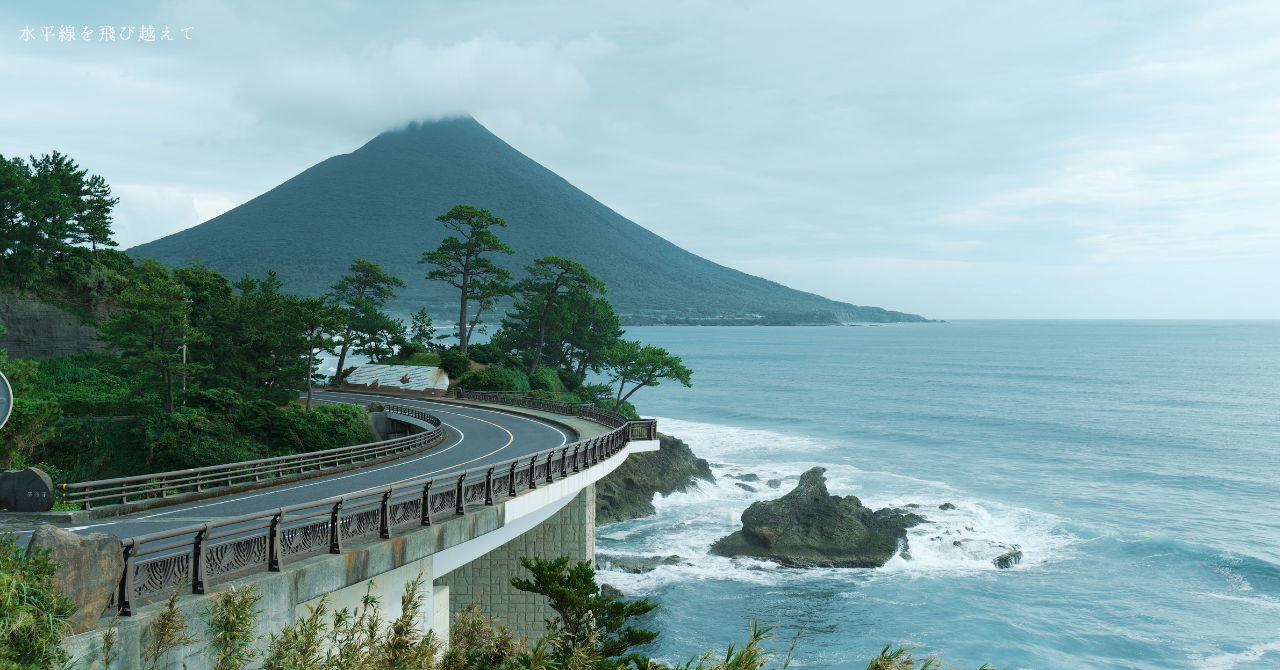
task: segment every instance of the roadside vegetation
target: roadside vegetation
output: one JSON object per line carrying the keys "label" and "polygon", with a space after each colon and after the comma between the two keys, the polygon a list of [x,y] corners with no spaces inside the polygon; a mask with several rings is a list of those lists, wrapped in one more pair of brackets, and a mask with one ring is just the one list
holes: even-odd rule
{"label": "roadside vegetation", "polygon": [[[690,386],[692,372],[665,350],[625,339],[602,282],[575,260],[553,256],[536,259],[519,278],[493,264],[493,257],[512,253],[495,232],[508,224],[486,210],[460,204],[436,219],[450,234],[436,249],[423,253],[424,280],[445,282],[459,289],[458,328],[440,335],[424,308],[404,322],[383,310],[406,283],[367,259],[355,259],[324,296],[306,298],[287,293],[275,273],[235,280],[197,262],[177,269],[115,250],[111,212],[117,201],[106,182],[57,153],[27,160],[0,157],[0,291],[62,307],[96,328],[107,349],[48,359],[10,359],[0,351],[0,370],[11,380],[16,398],[12,419],[0,431],[0,468],[39,466],[60,482],[118,477],[334,448],[372,440],[364,415],[353,407],[311,405],[314,386],[339,383],[354,369],[347,361],[352,354],[379,363],[440,366],[460,386],[470,390],[518,392],[597,406],[637,416],[629,400],[638,389],[668,381]],[[487,343],[471,344],[501,300],[512,305]],[[330,378],[318,371],[324,353],[338,356],[337,374]]]}
{"label": "roadside vegetation", "polygon": [[[644,648],[661,634],[635,626],[639,619],[657,607],[646,599],[628,600],[602,592],[590,563],[560,559],[520,559],[531,579],[513,577],[510,582],[519,590],[544,596],[554,613],[545,635],[534,640],[518,638],[473,603],[461,608],[451,624],[447,640],[418,632],[424,625],[426,595],[431,587],[421,575],[407,583],[396,614],[384,626],[382,612],[387,605],[368,593],[354,609],[331,610],[324,599],[296,622],[261,639],[257,635],[260,595],[253,584],[225,588],[213,593],[202,622],[209,663],[216,670],[414,670],[786,670],[803,633],[795,633],[784,655],[774,648],[777,627],[752,624],[745,643],[732,642],[722,651],[711,650],[671,666],[648,657]],[[0,534],[0,623],[0,669],[33,670],[86,666],[86,660],[69,658],[59,645],[73,608],[50,579],[58,566],[41,555],[25,557],[10,534]],[[200,637],[176,607],[180,584],[152,623],[140,654],[143,670],[176,666],[182,646],[199,642]],[[912,648],[888,646],[868,663],[867,670],[955,670],[935,657],[917,658]],[[103,637],[102,659],[119,659],[113,625]],[[978,670],[995,670],[986,664]]]}

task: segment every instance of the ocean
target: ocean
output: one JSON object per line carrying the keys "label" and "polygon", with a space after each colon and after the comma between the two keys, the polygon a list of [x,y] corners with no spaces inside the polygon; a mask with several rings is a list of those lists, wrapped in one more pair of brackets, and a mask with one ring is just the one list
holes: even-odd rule
{"label": "ocean", "polygon": [[[951,323],[842,327],[631,327],[626,336],[665,347],[694,370],[692,389],[668,382],[632,396],[638,409],[712,463],[718,482],[656,500],[656,516],[598,527],[599,553],[680,557],[683,563],[639,575],[603,569],[598,579],[660,606],[642,623],[663,633],[646,651],[667,663],[746,640],[752,621],[778,626],[774,645],[783,654],[800,628],[793,667],[861,668],[887,644],[912,646],[961,668],[1150,668],[1280,668],[1280,322],[1112,321],[959,321]],[[788,569],[766,562],[709,556],[710,543],[740,527],[740,515],[753,501],[776,498],[795,486],[796,474],[823,465],[832,494],[855,495],[872,508],[918,504],[929,521],[909,531],[911,561],[895,558],[880,569]],[[1006,545],[1019,545],[1025,559],[1013,569],[997,570],[990,560]],[[757,474],[756,493],[739,488],[731,475]]]}

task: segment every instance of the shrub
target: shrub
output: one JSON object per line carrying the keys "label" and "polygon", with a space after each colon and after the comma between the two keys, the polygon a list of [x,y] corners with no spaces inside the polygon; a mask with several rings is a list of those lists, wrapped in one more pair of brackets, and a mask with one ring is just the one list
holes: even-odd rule
{"label": "shrub", "polygon": [[468,356],[475,362],[486,365],[499,363],[503,357],[502,352],[493,343],[485,343],[481,344],[469,344],[468,349]]}
{"label": "shrub", "polygon": [[562,384],[567,391],[573,391],[580,387],[582,382],[573,371],[563,368],[556,369],[556,371]]}
{"label": "shrub", "polygon": [[438,353],[430,352],[414,353],[405,362],[411,365],[430,366],[439,367],[441,363],[441,357]]}
{"label": "shrub", "polygon": [[559,376],[555,370],[546,368],[537,368],[529,378],[529,386],[531,390],[542,390],[556,392],[561,392],[566,390],[564,385],[561,381]]}
{"label": "shrub", "polygon": [[445,351],[440,354],[440,362],[439,367],[443,369],[448,373],[450,378],[455,379],[460,378],[470,370],[470,362],[468,358],[455,349],[451,349]]}
{"label": "shrub", "polygon": [[478,391],[509,392],[530,392],[530,383],[528,377],[518,370],[490,366],[481,370],[467,373],[458,381],[458,385],[467,390]]}
{"label": "shrub", "polygon": [[0,667],[18,667],[45,668],[64,664],[68,659],[59,642],[69,631],[68,619],[75,613],[75,606],[57,587],[52,579],[59,565],[49,559],[49,550],[38,551],[29,556],[24,549],[18,546],[14,533],[0,533]]}

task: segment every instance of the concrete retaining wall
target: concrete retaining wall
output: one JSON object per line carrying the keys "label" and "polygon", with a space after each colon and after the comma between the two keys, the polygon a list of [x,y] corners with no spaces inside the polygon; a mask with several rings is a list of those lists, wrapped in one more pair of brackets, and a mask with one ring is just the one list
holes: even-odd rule
{"label": "concrete retaining wall", "polygon": [[103,351],[108,345],[97,338],[96,329],[80,320],[77,316],[56,307],[32,300],[21,299],[9,294],[0,294],[0,320],[7,331],[0,335],[0,349],[7,349],[9,357],[16,358],[34,357],[46,358],[74,354],[84,350]]}

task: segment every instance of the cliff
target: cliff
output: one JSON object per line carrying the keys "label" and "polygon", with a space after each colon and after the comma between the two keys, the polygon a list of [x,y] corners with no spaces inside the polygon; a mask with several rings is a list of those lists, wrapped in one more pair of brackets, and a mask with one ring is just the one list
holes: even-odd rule
{"label": "cliff", "polygon": [[655,493],[663,495],[685,491],[700,479],[713,483],[714,477],[706,460],[696,457],[690,448],[679,439],[659,433],[660,451],[633,454],[619,467],[596,484],[597,523],[607,523],[632,519],[650,515],[656,512],[652,502]]}

